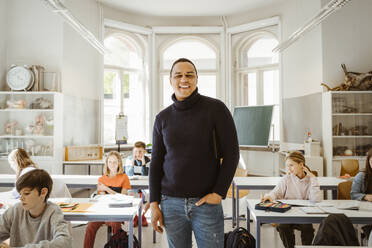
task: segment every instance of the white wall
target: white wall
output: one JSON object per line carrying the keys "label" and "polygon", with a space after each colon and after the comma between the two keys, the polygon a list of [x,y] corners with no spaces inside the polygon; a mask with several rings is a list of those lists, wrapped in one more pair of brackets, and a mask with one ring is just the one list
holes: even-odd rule
{"label": "white wall", "polygon": [[[0,30],[7,29],[4,33],[6,38],[6,48],[4,54],[6,67],[13,63],[20,64],[36,64],[43,65],[47,71],[56,71],[60,73],[61,79],[61,89],[67,100],[80,104],[78,109],[67,102],[64,103],[64,132],[71,134],[71,126],[74,130],[74,137],[68,136],[64,137],[64,145],[75,145],[91,143],[99,143],[100,128],[99,123],[100,111],[99,106],[101,87],[103,88],[103,56],[81,37],[57,14],[53,12],[39,0],[9,0],[0,2],[1,11],[6,12],[5,18],[0,12],[1,16],[8,24],[0,24]],[[67,0],[63,2],[76,18],[92,32],[98,39],[101,34],[101,19],[99,5],[95,0],[83,0],[77,1]],[[4,43],[0,43],[0,50]],[[2,64],[0,59],[0,71]],[[2,6],[7,6],[6,10]]]}
{"label": "white wall", "polygon": [[[372,71],[372,34],[370,26],[372,22],[372,18],[371,14],[372,10],[372,2],[369,0],[359,0],[357,1],[352,1],[331,16],[323,23],[322,28],[323,62],[323,81],[328,84],[334,87],[340,84],[344,81],[344,74],[340,65],[345,62],[348,71],[365,72]],[[323,5],[329,1],[322,0]]]}
{"label": "white wall", "polygon": [[0,90],[2,90],[2,88],[5,84],[6,61],[6,45],[7,21],[6,16],[7,6],[7,2],[5,1],[0,1]]}
{"label": "white wall", "polygon": [[[103,56],[76,32],[73,28],[64,23],[62,35],[63,39],[62,74],[62,91],[64,94],[91,99],[99,100],[100,96],[100,90],[103,80]],[[76,18],[94,34],[98,39],[100,36],[101,28],[99,6],[95,0],[84,0],[76,1],[70,0],[65,2],[66,6]]]}
{"label": "white wall", "polygon": [[123,11],[114,9],[108,6],[104,6],[103,10],[104,14],[104,18],[111,19],[141,26],[186,26],[210,26],[223,25],[220,17],[209,16],[205,17],[182,17],[160,16],[148,16],[140,14]]}
{"label": "white wall", "polygon": [[8,66],[12,64],[26,64],[30,65],[34,64],[43,65],[47,71],[53,71],[57,70],[61,67],[62,47],[62,21],[58,18],[39,0],[7,0],[7,7],[6,15],[7,25],[6,40],[7,51],[6,62]]}

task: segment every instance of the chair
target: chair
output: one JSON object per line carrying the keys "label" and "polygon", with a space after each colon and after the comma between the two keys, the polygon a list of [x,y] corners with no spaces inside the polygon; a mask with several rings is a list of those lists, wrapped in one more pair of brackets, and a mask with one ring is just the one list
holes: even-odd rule
{"label": "chair", "polygon": [[340,176],[345,176],[343,175],[348,174],[353,177],[359,172],[359,164],[358,160],[354,159],[345,159],[341,161],[341,167]]}
{"label": "chair", "polygon": [[50,197],[53,198],[72,198],[71,194],[66,184],[63,180],[64,179],[58,179],[54,178],[53,181],[53,185],[52,190],[50,194]]}
{"label": "chair", "polygon": [[314,174],[315,177],[318,177],[318,171],[314,170],[312,170],[311,173]]}
{"label": "chair", "polygon": [[338,187],[337,198],[339,200],[349,200],[351,199],[351,195],[350,194],[352,185],[352,181],[345,181],[347,182],[343,182],[339,183]]}

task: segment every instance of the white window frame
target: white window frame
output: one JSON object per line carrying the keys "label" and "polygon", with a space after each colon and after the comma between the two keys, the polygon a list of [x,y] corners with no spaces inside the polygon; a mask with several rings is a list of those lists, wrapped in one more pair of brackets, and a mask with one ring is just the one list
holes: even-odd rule
{"label": "white window frame", "polygon": [[[115,37],[115,35],[123,35],[127,39],[135,46],[139,56],[141,57],[143,62],[142,69],[105,64],[104,62],[104,71],[109,70],[116,71],[121,78],[124,73],[136,73],[138,74],[146,70],[145,65],[148,58],[145,57],[145,54],[148,54],[140,44],[131,36],[135,35],[135,31],[136,25],[126,24],[121,22],[115,21],[109,19],[105,19],[104,22],[105,26],[111,29],[113,28],[117,30],[109,33],[103,38],[106,39],[112,36]],[[143,130],[145,134],[147,140],[145,141],[150,141],[149,133],[148,124],[149,120],[148,115],[148,111],[146,105],[148,104],[148,100],[144,96],[143,108],[144,108],[143,112],[147,114],[144,116],[145,126],[145,130]],[[104,131],[104,118],[101,118],[101,143],[107,145],[113,145],[111,144],[105,144]],[[104,94],[103,87],[102,87],[101,116],[104,117]],[[143,34],[144,30],[140,28],[138,33]],[[121,103],[125,100],[124,99],[120,99]],[[124,105],[120,104],[120,108]],[[123,111],[123,109],[120,109],[120,111]]]}
{"label": "white window frame", "polygon": [[[232,102],[232,106],[236,106],[241,105],[244,92],[242,89],[244,89],[243,85],[244,81],[243,79],[244,75],[252,72],[256,72],[256,93],[257,105],[263,105],[263,75],[265,71],[278,70],[279,76],[279,105],[280,140],[274,140],[274,143],[280,143],[282,139],[283,128],[282,121],[282,106],[281,101],[282,97],[281,76],[281,58],[280,53],[278,63],[256,67],[243,67],[241,61],[242,61],[243,51],[247,51],[258,39],[265,37],[272,37],[277,39],[279,43],[281,39],[280,34],[281,27],[279,16],[270,18],[229,28],[227,30],[227,50],[231,52],[230,56],[228,56],[228,66],[230,69],[228,77],[230,82],[234,82],[234,77],[238,83],[228,85],[231,87],[230,91]],[[233,52],[232,45],[232,35],[252,31],[252,33],[237,45],[237,49]],[[267,31],[262,31],[263,29],[274,25],[278,25],[278,35],[276,35]],[[233,96],[235,91],[235,99]]]}

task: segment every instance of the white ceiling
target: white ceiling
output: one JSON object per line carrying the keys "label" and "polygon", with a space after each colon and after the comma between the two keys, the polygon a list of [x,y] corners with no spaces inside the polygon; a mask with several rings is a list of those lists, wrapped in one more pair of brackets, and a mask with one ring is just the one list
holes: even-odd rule
{"label": "white ceiling", "polygon": [[285,0],[181,0],[127,0],[97,0],[104,4],[113,8],[135,13],[153,16],[226,16],[235,14],[255,9]]}

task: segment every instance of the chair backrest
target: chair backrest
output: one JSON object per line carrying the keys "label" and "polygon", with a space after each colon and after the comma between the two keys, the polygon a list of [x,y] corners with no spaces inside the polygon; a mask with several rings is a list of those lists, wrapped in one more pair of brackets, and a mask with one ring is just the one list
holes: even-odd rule
{"label": "chair backrest", "polygon": [[63,180],[64,179],[58,179],[54,178],[53,181],[53,186],[52,191],[50,195],[51,198],[72,198],[71,194],[68,189],[67,186]]}
{"label": "chair backrest", "polygon": [[345,181],[347,182],[343,182],[339,183],[338,188],[338,192],[337,199],[341,200],[349,200],[351,199],[351,195],[350,194],[352,185],[352,181]]}
{"label": "chair backrest", "polygon": [[340,176],[344,176],[346,173],[353,177],[357,175],[359,171],[359,164],[358,160],[354,159],[345,159],[341,161],[341,167]]}
{"label": "chair backrest", "polygon": [[[240,165],[236,170],[234,176],[235,177],[243,177],[248,176],[248,171],[244,169],[240,168]],[[239,198],[241,198],[245,196],[249,193],[249,190],[239,190]],[[227,193],[227,197],[232,198],[232,185],[230,185],[230,186]]]}
{"label": "chair backrest", "polygon": [[318,177],[318,172],[316,170],[312,170],[311,173],[315,175],[314,176]]}

